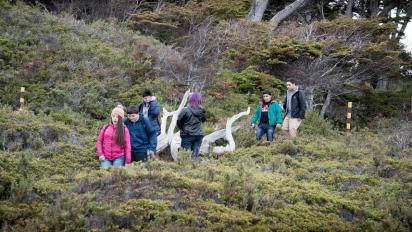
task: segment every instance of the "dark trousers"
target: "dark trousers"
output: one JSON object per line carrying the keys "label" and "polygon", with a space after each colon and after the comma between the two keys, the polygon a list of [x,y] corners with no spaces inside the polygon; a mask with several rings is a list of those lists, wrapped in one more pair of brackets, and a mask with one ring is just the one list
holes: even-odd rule
{"label": "dark trousers", "polygon": [[261,123],[263,124],[259,124],[259,125],[256,132],[256,139],[259,140],[261,139],[264,134],[268,135],[267,136],[267,140],[271,142],[272,142],[274,138],[275,128],[274,126],[270,126],[269,124]]}
{"label": "dark trousers", "polygon": [[131,160],[132,162],[136,162],[140,161],[145,162],[148,160],[147,157],[147,151],[145,152],[140,152],[132,151],[131,154]]}
{"label": "dark trousers", "polygon": [[202,143],[203,137],[202,135],[192,135],[194,136],[188,135],[184,135],[186,136],[181,136],[182,141],[181,142],[181,147],[184,149],[193,151],[192,152],[192,159],[197,159],[199,155],[199,151]]}

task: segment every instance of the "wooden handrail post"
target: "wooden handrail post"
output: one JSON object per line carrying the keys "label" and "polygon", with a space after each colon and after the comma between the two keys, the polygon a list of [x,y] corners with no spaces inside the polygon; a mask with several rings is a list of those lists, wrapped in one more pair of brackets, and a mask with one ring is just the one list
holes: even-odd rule
{"label": "wooden handrail post", "polygon": [[352,102],[348,102],[348,106],[346,116],[346,133],[349,134],[351,130],[351,124],[352,108]]}
{"label": "wooden handrail post", "polygon": [[24,97],[25,91],[25,87],[21,87],[20,90],[20,101],[19,99],[20,104],[19,111],[23,111],[24,109],[25,101]]}

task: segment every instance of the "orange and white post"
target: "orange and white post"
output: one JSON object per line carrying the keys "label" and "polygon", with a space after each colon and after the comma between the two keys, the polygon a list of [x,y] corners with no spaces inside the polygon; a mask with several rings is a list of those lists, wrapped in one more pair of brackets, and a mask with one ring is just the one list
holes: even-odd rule
{"label": "orange and white post", "polygon": [[349,133],[350,133],[351,128],[350,119],[351,121],[352,109],[352,102],[348,102],[348,107],[346,117],[346,132]]}
{"label": "orange and white post", "polygon": [[25,91],[25,87],[21,87],[20,90],[20,101],[19,99],[20,103],[20,106],[19,111],[23,111],[24,109],[25,101],[24,97]]}

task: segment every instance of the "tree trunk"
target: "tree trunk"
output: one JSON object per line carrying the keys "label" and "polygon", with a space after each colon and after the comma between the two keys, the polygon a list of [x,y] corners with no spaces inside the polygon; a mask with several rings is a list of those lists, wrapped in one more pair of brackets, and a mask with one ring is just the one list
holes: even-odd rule
{"label": "tree trunk", "polygon": [[[214,132],[204,137],[202,143],[200,150],[201,155],[202,154],[206,154],[212,152],[211,144],[212,144],[216,141],[225,137],[227,129],[223,129]],[[231,132],[234,133],[242,127],[239,126],[235,126],[231,128]]]}
{"label": "tree trunk", "polygon": [[[176,126],[177,118],[182,109],[186,104],[190,91],[188,90],[183,97],[178,109],[176,111],[170,112],[163,108],[163,115],[161,121],[161,133],[157,138],[158,142],[156,150],[157,153],[161,152],[170,146],[170,150],[173,160],[177,159],[178,150],[181,145],[180,131],[174,132]],[[250,106],[246,111],[235,115],[228,119],[226,125],[226,129],[216,131],[204,137],[202,144],[200,149],[201,153],[206,154],[210,152],[217,153],[230,152],[235,150],[235,142],[232,133],[240,129],[240,126],[232,126],[235,121],[241,117],[249,115],[250,111]],[[215,147],[211,150],[209,146],[217,140],[224,138],[228,141],[228,145]],[[168,117],[172,117],[172,120],[167,130],[167,121]]]}
{"label": "tree trunk", "polygon": [[305,89],[305,95],[306,99],[307,111],[312,111],[313,107],[314,95],[314,87],[310,86]]}
{"label": "tree trunk", "polygon": [[[242,112],[233,116],[227,120],[226,129],[216,131],[204,137],[200,149],[200,154],[207,154],[211,152],[217,154],[221,154],[225,152],[231,152],[235,150],[235,142],[232,133],[236,131],[241,128],[239,126],[233,127],[232,126],[235,121],[241,117],[249,115],[250,111],[250,107],[248,107],[247,111]],[[172,140],[170,144],[171,151],[171,155],[174,160],[177,160],[178,150],[180,148],[181,144],[180,132],[174,133],[174,135]],[[209,146],[217,140],[224,138],[229,143],[225,146],[220,146],[214,147],[211,150]]]}
{"label": "tree trunk", "polygon": [[[158,141],[156,151],[160,152],[167,148],[172,141],[174,136],[174,132],[176,125],[178,115],[183,108],[186,104],[190,92],[191,91],[187,90],[179,106],[178,110],[171,112],[169,112],[165,109],[163,109],[163,115],[161,121],[161,133],[157,138]],[[172,120],[169,126],[169,128],[167,132],[166,130],[166,125],[168,116],[172,116]]]}
{"label": "tree trunk", "polygon": [[270,29],[270,34],[273,35],[274,30],[279,26],[280,22],[289,16],[301,7],[303,6],[311,0],[297,0],[287,6],[285,8],[274,15],[270,21],[270,26],[269,31]]}
{"label": "tree trunk", "polygon": [[320,12],[320,17],[321,15],[322,20],[325,20],[324,9],[324,2],[325,1],[321,0],[319,4],[317,4],[319,12]]}
{"label": "tree trunk", "polygon": [[387,90],[388,84],[388,78],[386,77],[382,78],[381,77],[378,81],[377,86],[376,88],[382,90]]}
{"label": "tree trunk", "polygon": [[[390,38],[392,39],[396,39],[398,35],[398,33],[397,35],[398,30],[395,30],[391,33]],[[395,16],[397,20],[400,16],[401,10],[402,9],[398,6],[400,5],[397,5],[396,16]]]}
{"label": "tree trunk", "polygon": [[353,10],[352,12],[353,6],[353,1],[355,0],[348,0],[347,6],[346,10],[345,15],[351,17],[352,19],[353,15]]}
{"label": "tree trunk", "polygon": [[328,90],[326,98],[321,110],[320,115],[323,119],[326,113],[328,108],[329,108],[331,102],[332,94],[331,90]]}
{"label": "tree trunk", "polygon": [[404,21],[402,24],[401,28],[398,33],[398,38],[400,39],[404,34],[404,32],[412,16],[412,3],[408,6]]}
{"label": "tree trunk", "polygon": [[248,15],[248,19],[254,22],[259,22],[262,20],[263,16],[264,13],[267,7],[269,0],[253,0],[251,8]]}
{"label": "tree trunk", "polygon": [[396,7],[400,8],[399,7],[399,1],[392,1],[390,2],[386,5],[384,7],[382,11],[380,13],[379,11],[379,16],[386,17],[390,17],[389,12]]}
{"label": "tree trunk", "polygon": [[250,107],[248,107],[247,111],[242,112],[227,119],[225,134],[225,140],[229,143],[225,146],[218,146],[213,148],[213,153],[220,154],[226,152],[233,152],[235,149],[235,142],[232,133],[232,126],[235,121],[240,118],[244,116],[246,116],[250,114]]}
{"label": "tree trunk", "polygon": [[379,4],[380,0],[370,0],[369,2],[369,6],[370,18],[374,18],[378,15],[379,9]]}

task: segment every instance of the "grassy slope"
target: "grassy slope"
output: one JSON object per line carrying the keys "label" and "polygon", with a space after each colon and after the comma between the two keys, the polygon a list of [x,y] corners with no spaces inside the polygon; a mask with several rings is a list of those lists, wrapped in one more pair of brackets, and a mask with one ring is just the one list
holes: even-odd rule
{"label": "grassy slope", "polygon": [[[99,170],[94,151],[95,136],[101,123],[77,112],[104,113],[106,109],[91,106],[112,105],[110,101],[97,103],[96,96],[105,101],[103,88],[110,91],[112,86],[133,84],[130,74],[121,75],[127,68],[129,57],[126,50],[144,41],[156,48],[152,39],[127,33],[115,39],[113,32],[104,32],[112,27],[101,26],[98,31],[90,31],[90,27],[68,19],[49,15],[23,6],[1,11],[3,15],[7,13],[12,23],[8,25],[3,16],[0,22],[5,31],[1,39],[2,46],[11,50],[5,57],[16,57],[2,62],[2,83],[22,85],[39,90],[31,95],[32,109],[38,111],[36,115],[30,111],[18,113],[5,106],[0,108],[1,151],[0,156],[0,225],[4,231],[54,231],[103,230],[208,231],[242,230],[259,231],[271,230],[290,231],[302,230],[309,231],[408,231],[411,227],[412,214],[411,209],[412,151],[408,148],[394,151],[395,147],[388,140],[372,131],[357,132],[350,137],[345,137],[330,129],[328,124],[311,115],[302,127],[302,136],[296,141],[280,141],[269,146],[265,143],[256,144],[253,140],[253,132],[245,130],[236,135],[238,142],[246,147],[217,158],[206,158],[196,165],[188,161],[189,154],[181,153],[179,162],[165,162],[159,161],[143,164],[135,164],[124,170]],[[78,105],[69,98],[52,102],[51,96],[40,94],[61,90],[63,95],[78,93],[79,83],[90,87],[85,94],[100,86],[94,95],[80,95]],[[38,58],[41,63],[33,76],[24,73],[27,63]],[[60,46],[53,51],[46,44],[44,35],[53,35]],[[2,102],[13,105],[14,92],[6,88]],[[62,111],[38,110],[34,105],[54,108],[63,102],[67,105]],[[91,60],[104,65],[87,72]],[[108,68],[117,74],[110,76],[99,72]],[[143,54],[150,53],[138,46],[134,51]],[[72,93],[65,88],[73,84]],[[43,81],[51,76],[55,79]]]}

